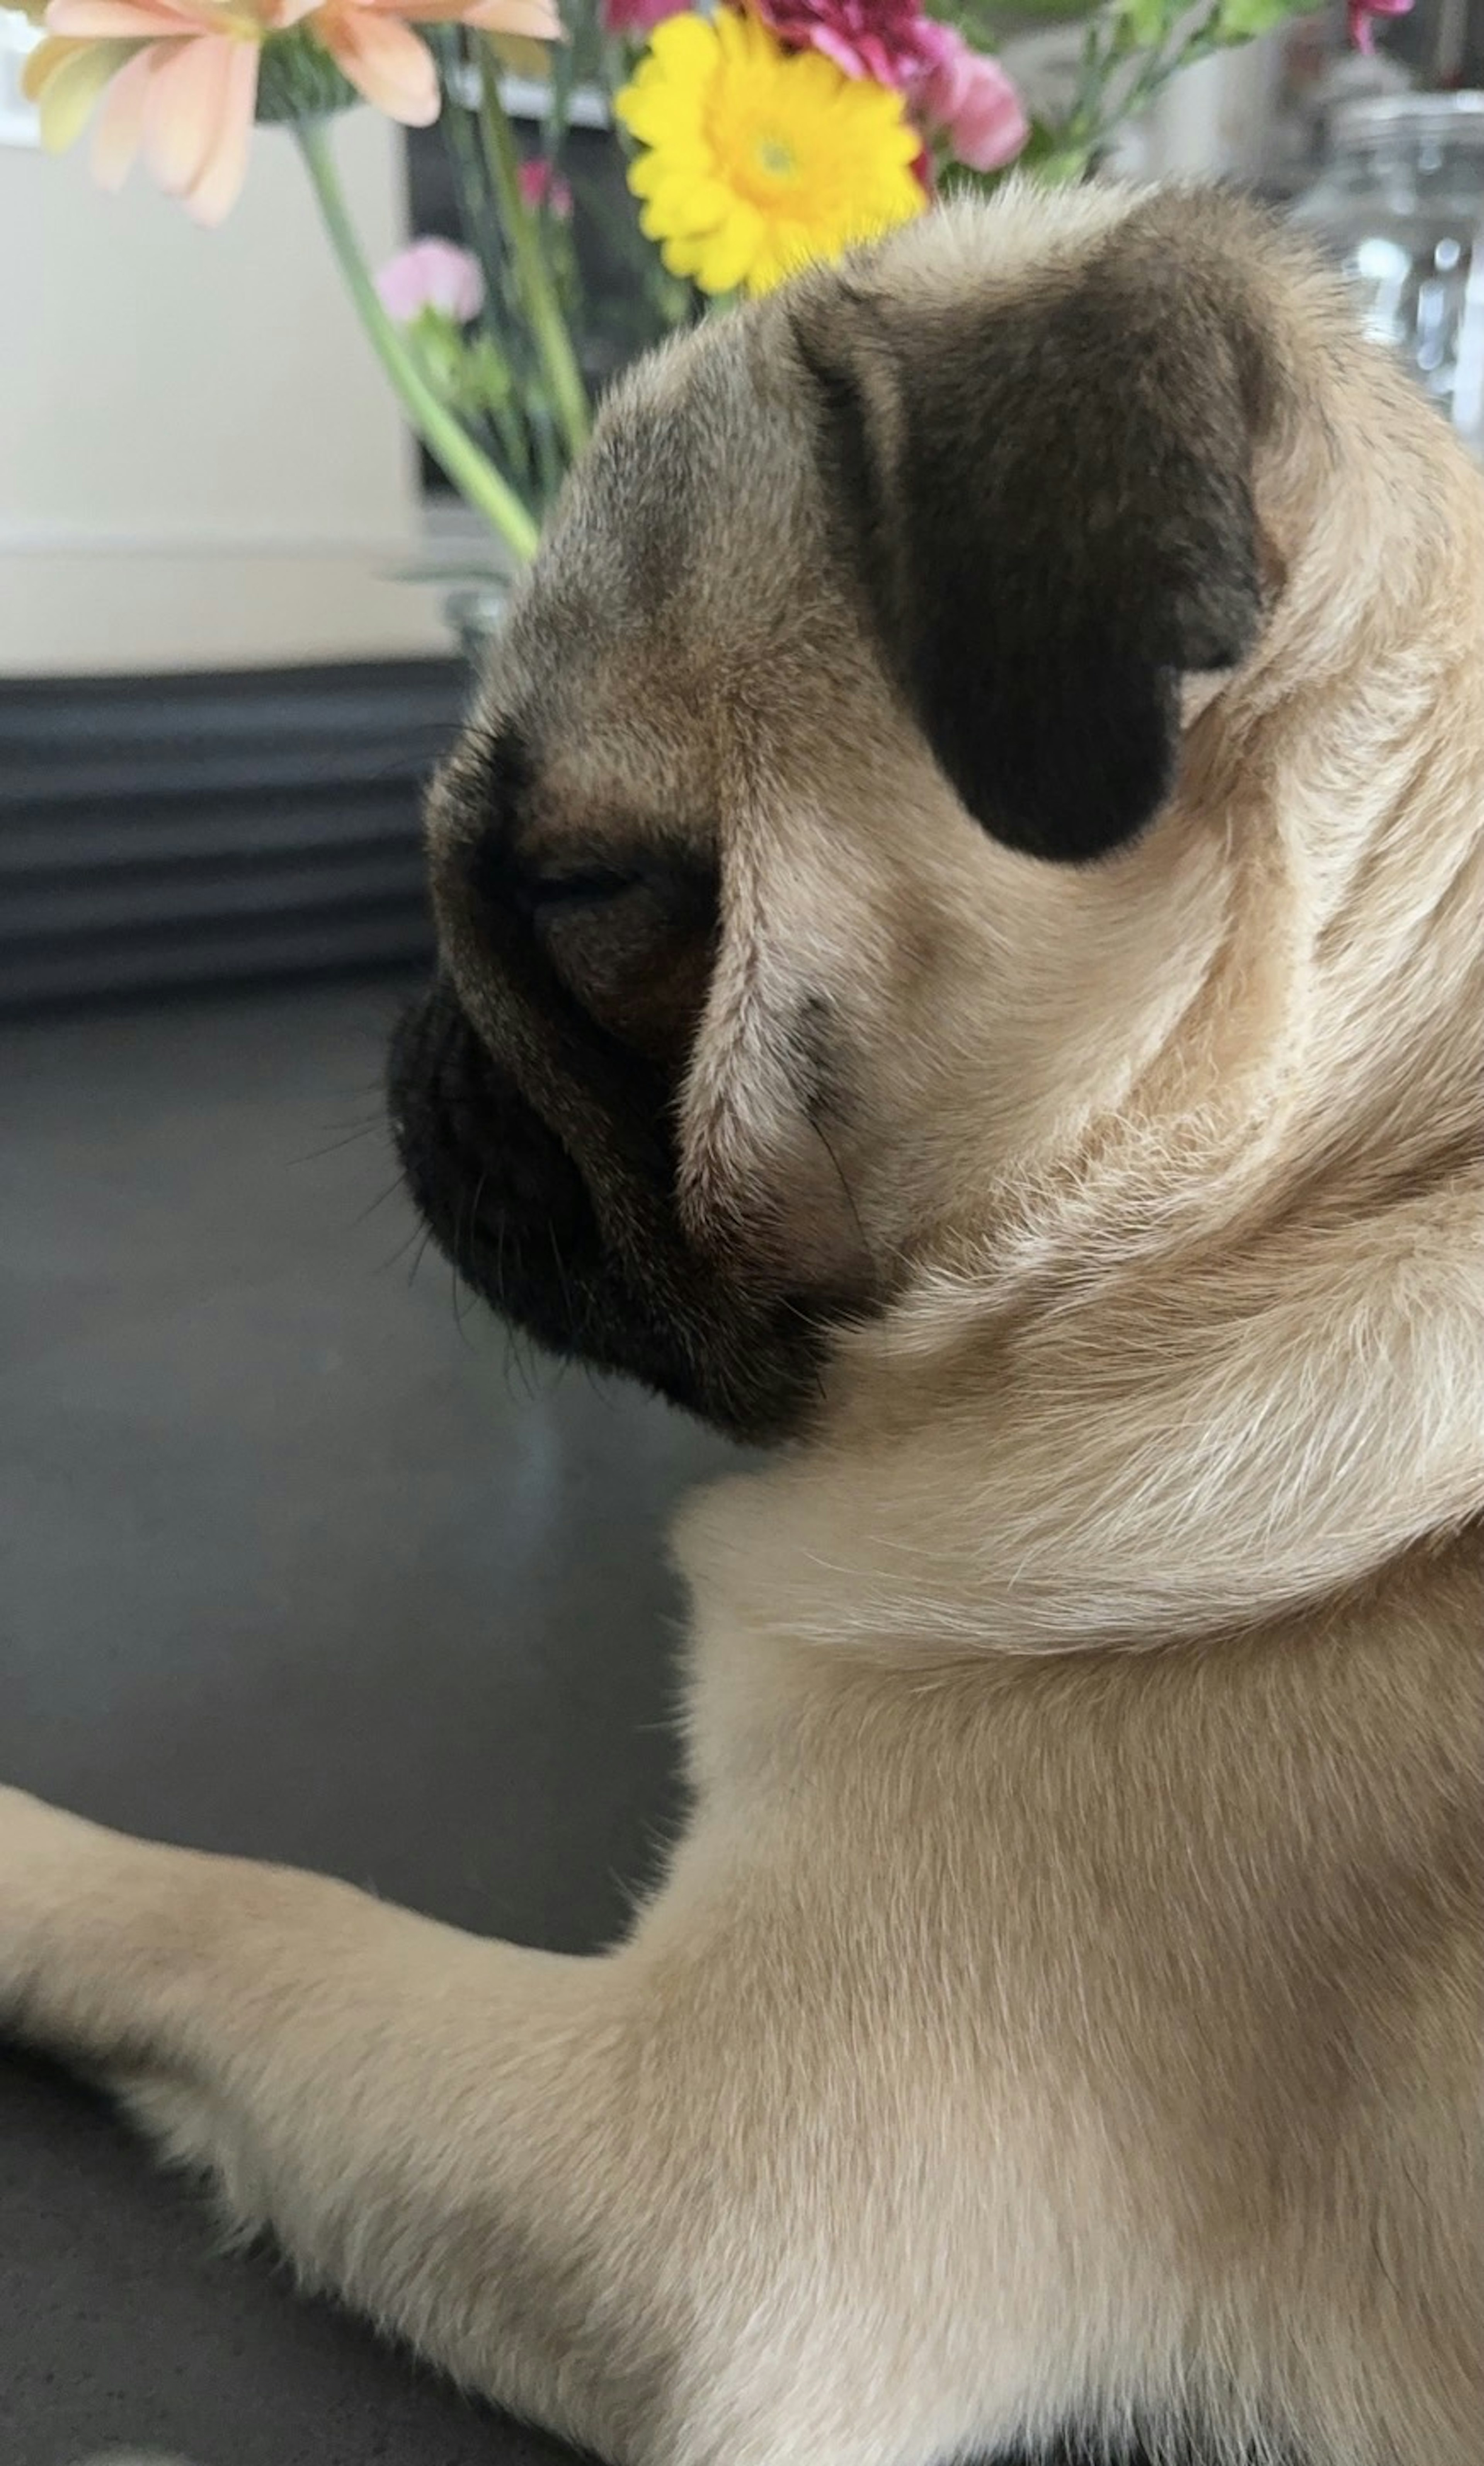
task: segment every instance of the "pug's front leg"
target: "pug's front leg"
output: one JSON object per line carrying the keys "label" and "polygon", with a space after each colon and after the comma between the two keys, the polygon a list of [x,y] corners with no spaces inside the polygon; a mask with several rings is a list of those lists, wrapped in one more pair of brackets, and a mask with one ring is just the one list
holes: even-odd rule
{"label": "pug's front leg", "polygon": [[171,2156],[208,2170],[234,2223],[270,2229],[307,2283],[335,2288],[465,2384],[616,2459],[666,2462],[711,2453],[684,2388],[698,2350],[686,2308],[708,2273],[696,2246],[716,2241],[700,2192],[638,2128],[648,2104],[641,1984],[630,1955],[580,1961],[477,1939],[313,1875],[128,1840],[11,1791],[0,1791],[0,2027],[104,2080]]}

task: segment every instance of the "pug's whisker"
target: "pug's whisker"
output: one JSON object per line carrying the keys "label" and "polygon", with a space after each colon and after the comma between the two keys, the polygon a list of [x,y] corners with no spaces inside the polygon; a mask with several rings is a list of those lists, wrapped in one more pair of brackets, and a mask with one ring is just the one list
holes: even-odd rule
{"label": "pug's whisker", "polygon": [[[472,1259],[472,1245],[478,1230],[480,1211],[489,1177],[488,1167],[482,1171],[475,1188],[469,1213],[469,1228],[466,1247]],[[461,1264],[466,1276],[469,1271],[461,1260]]]}
{"label": "pug's whisker", "polygon": [[822,1148],[834,1172],[860,1244],[863,1257],[870,1258],[870,1247],[857,1202],[835,1148],[817,1114],[811,1110],[807,1115],[809,1126]]}
{"label": "pug's whisker", "polygon": [[382,1126],[379,1118],[369,1118],[345,1135],[334,1138],[324,1145],[288,1159],[290,1166],[297,1169],[345,1152],[377,1132]]}
{"label": "pug's whisker", "polygon": [[380,1276],[389,1273],[405,1259],[415,1244],[424,1244],[429,1237],[425,1229],[419,1227],[415,1222],[393,1250],[379,1263],[373,1272]]}
{"label": "pug's whisker", "polygon": [[513,1395],[512,1379],[518,1378],[525,1401],[528,1403],[535,1401],[535,1394],[518,1333],[513,1327],[508,1327],[505,1362],[505,1373],[507,1391]]}
{"label": "pug's whisker", "polygon": [[[405,1188],[399,1173],[386,1187],[360,1211],[352,1221],[352,1229],[357,1229]],[[400,1248],[405,1249],[414,1235],[410,1232]]]}
{"label": "pug's whisker", "polygon": [[330,1131],[347,1130],[371,1124],[385,1126],[385,1107],[383,1090],[374,1086],[337,1092],[337,1100],[354,1109],[340,1116],[326,1119],[324,1127]]}
{"label": "pug's whisker", "polygon": [[[468,1206],[466,1231],[461,1208],[452,1261],[455,1319],[467,1345],[470,1341],[465,1332],[469,1311],[477,1306],[482,1297],[473,1276],[474,1244],[478,1228],[480,1207],[489,1174],[486,1167],[480,1175]],[[465,1297],[461,1307],[461,1287]]]}
{"label": "pug's whisker", "polygon": [[475,1349],[467,1329],[468,1309],[474,1297],[461,1276],[457,1266],[450,1261],[451,1275],[450,1297],[454,1322],[464,1349],[472,1353]]}
{"label": "pug's whisker", "polygon": [[573,1310],[571,1288],[555,1227],[552,1223],[548,1229],[550,1246],[561,1294],[565,1318],[569,1325],[575,1325],[575,1315]]}
{"label": "pug's whisker", "polygon": [[[407,1281],[408,1289],[411,1290],[432,1241],[432,1227],[426,1227],[423,1231],[408,1272]],[[403,1254],[399,1251],[389,1266]]]}

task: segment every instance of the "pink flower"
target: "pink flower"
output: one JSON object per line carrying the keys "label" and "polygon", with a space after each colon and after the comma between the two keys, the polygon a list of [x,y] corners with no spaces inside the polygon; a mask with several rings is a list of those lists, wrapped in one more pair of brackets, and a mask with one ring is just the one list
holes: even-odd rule
{"label": "pink flower", "polygon": [[997,59],[974,51],[954,28],[933,27],[939,56],[932,68],[909,89],[913,115],[925,127],[944,135],[956,160],[980,173],[999,169],[1019,156],[1027,140],[1030,127],[1017,89]]}
{"label": "pink flower", "polygon": [[905,92],[936,63],[939,37],[946,32],[924,17],[916,0],[751,0],[756,14],[789,48],[818,50],[852,78],[872,79],[887,87]]}
{"label": "pink flower", "polygon": [[573,201],[572,189],[566,178],[555,172],[550,161],[542,156],[522,161],[518,175],[519,190],[525,204],[534,213],[545,209],[555,220],[566,221],[572,216]]}
{"label": "pink flower", "polygon": [[1408,13],[1413,0],[1347,0],[1348,28],[1351,39],[1360,52],[1369,55],[1375,52],[1374,18],[1378,16],[1397,16]]}
{"label": "pink flower", "polygon": [[644,38],[663,20],[684,11],[689,4],[689,0],[602,0],[602,23],[609,34]]}
{"label": "pink flower", "polygon": [[463,325],[477,318],[484,303],[484,280],[478,261],[468,250],[436,236],[416,240],[393,257],[376,274],[375,286],[385,310],[399,325],[411,325],[424,310],[433,309]]}

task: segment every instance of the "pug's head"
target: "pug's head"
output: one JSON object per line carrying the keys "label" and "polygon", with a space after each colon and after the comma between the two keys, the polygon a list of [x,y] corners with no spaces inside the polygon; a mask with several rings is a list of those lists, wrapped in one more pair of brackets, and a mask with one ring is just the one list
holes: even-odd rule
{"label": "pug's head", "polygon": [[1222,838],[1187,779],[1191,740],[1262,641],[1282,558],[1260,524],[1255,474],[1283,422],[1283,351],[1271,302],[1306,279],[1257,217],[1215,197],[1021,191],[997,207],[939,214],[834,272],[821,272],[654,356],[616,392],[503,629],[475,714],[433,793],[428,835],[440,951],[437,980],[396,1036],[392,1110],[408,1184],[438,1241],[483,1295],[548,1346],[632,1375],[735,1434],[769,1438],[807,1422],[840,1328],[869,1316],[948,1244],[973,1238],[1006,1177],[1117,1101],[1206,964],[1224,896]]}

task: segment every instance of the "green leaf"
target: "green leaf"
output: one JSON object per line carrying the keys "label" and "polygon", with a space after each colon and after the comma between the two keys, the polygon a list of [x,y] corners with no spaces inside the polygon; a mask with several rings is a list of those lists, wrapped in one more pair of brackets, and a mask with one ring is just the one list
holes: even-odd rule
{"label": "green leaf", "polygon": [[405,328],[409,342],[417,351],[430,377],[446,392],[462,357],[462,339],[459,328],[446,311],[432,305],[425,305]]}
{"label": "green leaf", "polygon": [[1135,49],[1157,49],[1167,36],[1174,23],[1183,12],[1178,2],[1172,7],[1171,0],[1122,0],[1115,18],[1118,30]]}
{"label": "green leaf", "polygon": [[466,351],[462,376],[467,399],[472,406],[496,414],[506,408],[512,399],[513,384],[509,370],[489,336],[482,334]]}
{"label": "green leaf", "polygon": [[1308,0],[1223,0],[1216,17],[1214,30],[1217,39],[1227,46],[1235,46],[1268,34],[1291,18],[1307,11]]}
{"label": "green leaf", "polygon": [[[1007,36],[1006,12],[1000,10],[984,11],[971,6],[934,7],[933,16],[947,19],[972,37],[978,49],[998,50]],[[1087,17],[1094,13],[1084,0],[1017,0],[1011,17],[1018,29],[1020,21],[1054,22]]]}
{"label": "green leaf", "polygon": [[[1068,126],[1055,126],[1040,121],[1032,121],[1028,142],[1009,169],[1025,172],[1046,186],[1073,185],[1086,175],[1090,159],[1090,146],[1070,134]],[[1006,175],[1001,173],[990,175],[989,186]]]}

